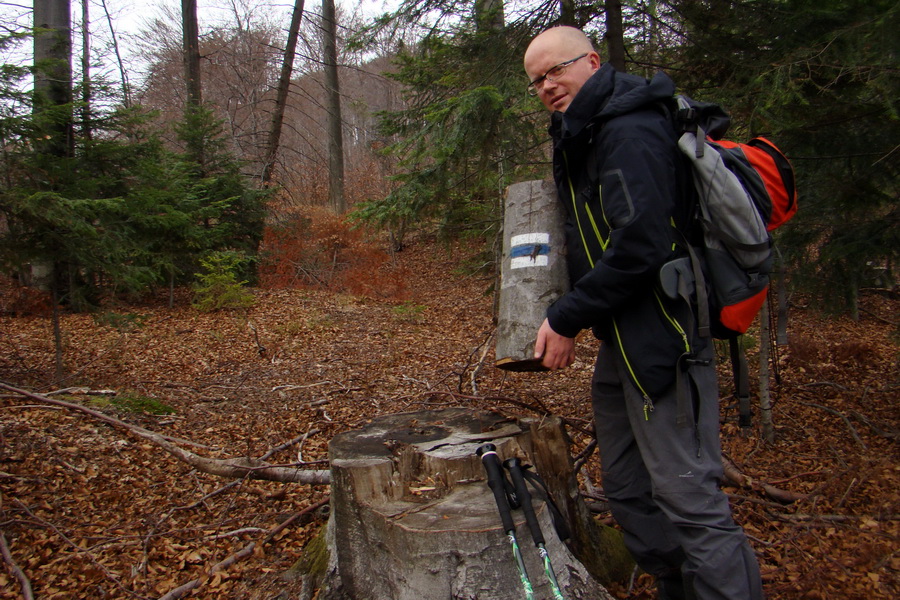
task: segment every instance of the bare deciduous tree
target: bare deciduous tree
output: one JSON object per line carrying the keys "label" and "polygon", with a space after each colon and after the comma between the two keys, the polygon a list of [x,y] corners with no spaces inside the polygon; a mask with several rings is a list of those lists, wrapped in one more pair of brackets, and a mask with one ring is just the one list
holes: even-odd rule
{"label": "bare deciduous tree", "polygon": [[327,129],[328,147],[329,201],[332,208],[338,214],[342,214],[347,210],[344,194],[344,175],[343,144],[340,95],[337,62],[337,29],[334,0],[323,0],[322,26],[324,34],[324,43],[323,50],[327,101],[328,125]]}
{"label": "bare deciduous tree", "polygon": [[275,105],[269,135],[263,169],[262,180],[263,185],[267,186],[270,184],[280,141],[285,109],[287,101],[290,82],[292,76],[300,25],[304,6],[304,0],[296,0],[293,10],[277,89]]}

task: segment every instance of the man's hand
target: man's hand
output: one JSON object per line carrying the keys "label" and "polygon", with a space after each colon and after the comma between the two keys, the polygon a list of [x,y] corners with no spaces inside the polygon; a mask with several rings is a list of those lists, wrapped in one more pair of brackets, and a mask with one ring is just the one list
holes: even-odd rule
{"label": "man's hand", "polygon": [[542,359],[541,364],[551,370],[567,367],[575,361],[575,340],[558,334],[551,327],[547,319],[545,319],[538,331],[534,354],[534,359]]}

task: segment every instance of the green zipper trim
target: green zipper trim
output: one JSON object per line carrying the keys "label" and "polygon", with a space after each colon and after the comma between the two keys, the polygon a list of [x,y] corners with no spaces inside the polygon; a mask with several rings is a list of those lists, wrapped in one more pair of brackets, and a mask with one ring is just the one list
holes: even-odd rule
{"label": "green zipper trim", "polygon": [[[629,361],[616,320],[612,319],[613,326],[617,344],[631,378],[640,393],[642,394],[644,402],[644,414],[645,420],[649,420],[649,416],[655,409],[651,398],[641,384],[634,369]],[[665,318],[670,324],[680,335],[684,344],[686,353],[690,353],[691,349],[687,334],[684,329],[676,319],[670,315],[666,309],[658,292],[654,291],[654,295]]]}
{"label": "green zipper trim", "polygon": [[638,379],[625,351],[622,341],[622,337],[619,331],[615,317],[612,322],[617,343],[629,374],[631,375],[632,380],[640,393],[642,394],[644,402],[644,414],[645,420],[649,420],[649,415],[655,410],[651,399],[648,393],[646,392]]}
{"label": "green zipper trim", "polygon": [[[610,240],[608,239],[604,241],[587,202],[585,202],[585,211],[589,219],[594,232],[603,251],[607,249]],[[601,190],[598,185],[598,192],[601,204],[601,213],[609,231],[611,231],[611,228],[605,216],[605,212],[602,207],[602,189]]]}
{"label": "green zipper trim", "polygon": [[686,332],[677,320],[668,313],[658,292],[654,291],[654,295],[664,316],[673,327],[681,336],[687,353],[691,352],[690,344]]}
{"label": "green zipper trim", "polygon": [[577,227],[590,265],[592,269],[595,264],[585,239],[578,212],[575,193],[571,178],[569,174],[568,159],[567,154],[563,151],[563,156],[566,168],[566,176],[570,191],[571,199]]}

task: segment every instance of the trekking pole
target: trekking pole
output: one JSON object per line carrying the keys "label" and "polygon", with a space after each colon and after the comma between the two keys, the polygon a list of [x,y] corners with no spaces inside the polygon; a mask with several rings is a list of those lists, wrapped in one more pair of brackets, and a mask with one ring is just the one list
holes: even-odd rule
{"label": "trekking pole", "polygon": [[493,444],[488,443],[479,447],[475,452],[481,459],[487,475],[487,482],[493,493],[500,515],[503,527],[512,548],[518,571],[519,577],[525,593],[526,600],[534,600],[534,594],[515,534],[515,525],[511,513],[511,509],[506,487],[506,479],[504,475],[502,466]]}
{"label": "trekking pole", "polygon": [[533,540],[543,561],[544,572],[549,582],[554,600],[565,600],[560,588],[552,566],[540,525],[537,519],[532,502],[531,495],[528,489],[520,459],[514,457],[504,461],[503,466],[509,471],[517,499],[521,506]]}

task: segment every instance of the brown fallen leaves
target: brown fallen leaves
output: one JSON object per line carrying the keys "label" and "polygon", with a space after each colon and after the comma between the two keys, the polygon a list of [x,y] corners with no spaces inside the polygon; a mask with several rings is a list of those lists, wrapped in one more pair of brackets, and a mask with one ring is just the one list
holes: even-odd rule
{"label": "brown fallen leaves", "polygon": [[[330,437],[380,414],[438,406],[461,405],[520,413],[541,405],[589,428],[588,386],[596,342],[581,336],[575,366],[556,373],[503,373],[480,361],[493,330],[487,279],[459,274],[456,267],[479,248],[452,248],[418,240],[396,256],[398,269],[407,269],[405,304],[311,290],[256,290],[257,304],[245,313],[198,314],[185,300],[168,310],[163,302],[117,307],[115,313],[141,316],[139,326],[114,328],[87,315],[66,315],[62,322],[68,379],[53,383],[53,346],[48,318],[0,316],[0,380],[38,393],[75,385],[154,400],[175,409],[170,415],[126,410],[103,396],[62,396],[156,433],[207,459],[265,459],[273,464],[313,463],[304,468],[323,469]],[[308,510],[327,498],[327,486],[214,477],[194,470],[150,443],[88,416],[7,393],[0,400],[0,522],[11,560],[29,581],[37,598],[161,598],[184,585],[189,598],[272,598],[283,592],[297,598],[301,582],[285,574],[326,519],[321,509]],[[742,437],[724,400],[723,448],[747,485],[726,484],[736,514],[759,557],[770,600],[900,598],[900,483],[896,323],[898,300],[869,293],[861,322],[827,319],[800,305],[791,312],[791,346],[776,351],[781,381],[772,383],[777,442],[767,446],[757,435]],[[649,578],[641,576],[612,590],[619,598],[653,598]],[[22,598],[21,581],[6,563],[0,571],[0,599]],[[583,469],[588,483],[602,484],[595,454]],[[582,427],[571,429],[576,454],[589,443]],[[766,493],[766,486],[791,494],[783,504]]]}

